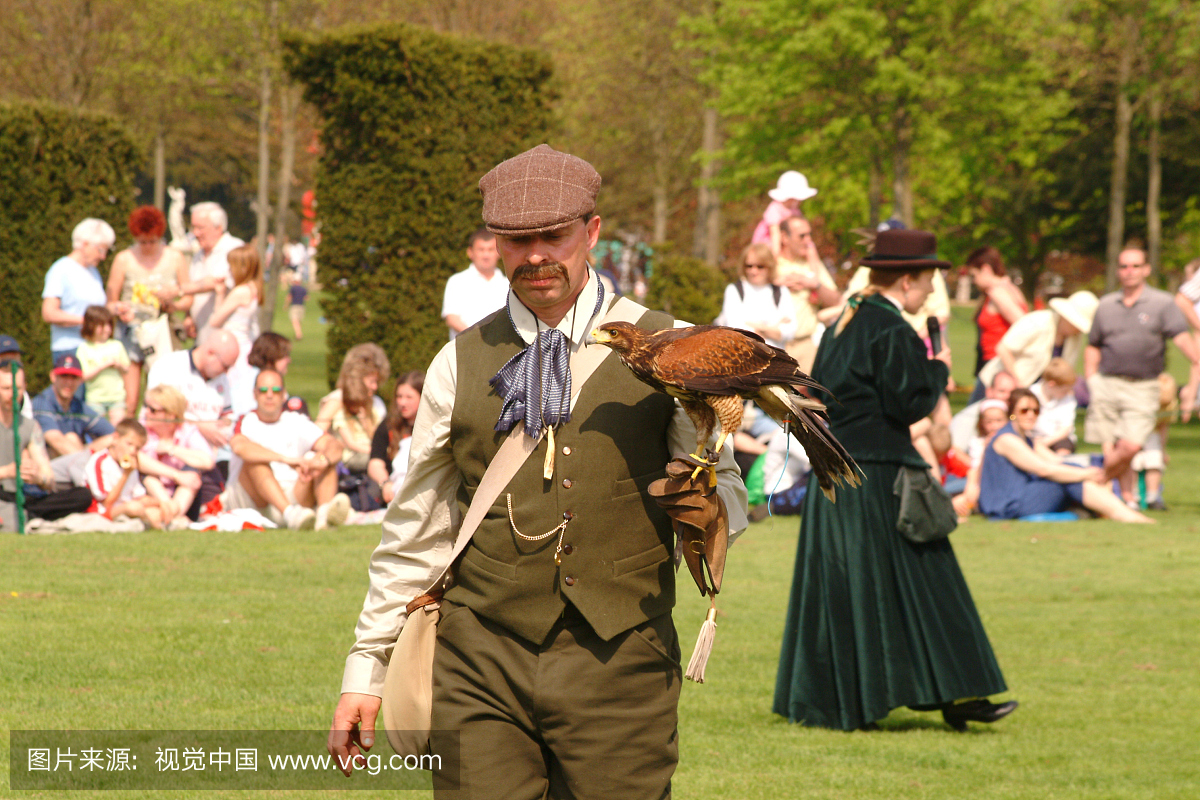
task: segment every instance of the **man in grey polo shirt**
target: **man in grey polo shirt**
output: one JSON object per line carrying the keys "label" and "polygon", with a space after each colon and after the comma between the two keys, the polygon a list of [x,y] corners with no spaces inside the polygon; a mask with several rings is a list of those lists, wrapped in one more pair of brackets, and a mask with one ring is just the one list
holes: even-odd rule
{"label": "man in grey polo shirt", "polygon": [[1154,429],[1159,405],[1158,374],[1164,371],[1165,340],[1172,339],[1191,363],[1189,385],[1182,394],[1182,408],[1185,418],[1190,416],[1200,379],[1200,354],[1184,317],[1171,295],[1145,285],[1151,270],[1144,251],[1138,247],[1128,246],[1118,255],[1120,290],[1106,295],[1101,299],[1089,336],[1084,358],[1084,368],[1091,396],[1085,427],[1085,440],[1103,445],[1106,477],[1121,477],[1123,488],[1130,479],[1129,464]]}

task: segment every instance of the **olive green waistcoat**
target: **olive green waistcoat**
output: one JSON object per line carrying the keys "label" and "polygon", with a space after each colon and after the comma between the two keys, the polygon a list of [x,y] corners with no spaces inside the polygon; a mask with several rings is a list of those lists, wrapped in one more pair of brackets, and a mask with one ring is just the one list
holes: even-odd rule
{"label": "olive green waistcoat", "polygon": [[[675,599],[673,553],[674,537],[668,516],[644,493],[649,483],[663,476],[669,457],[667,430],[674,411],[674,401],[637,380],[613,353],[591,376],[577,399],[570,421],[555,430],[556,466],[553,481],[541,477],[548,441],[545,437],[490,508],[457,566],[455,586],[447,592],[447,599],[466,606],[532,642],[541,644],[570,600],[604,641],[671,609]],[[463,480],[456,500],[464,515],[489,463],[508,434],[493,430],[504,402],[487,383],[502,366],[525,346],[503,310],[456,338],[457,386],[450,436],[454,458]],[[561,564],[555,564],[558,534],[533,543],[517,537],[512,525],[529,537],[552,531],[566,516],[571,516],[562,539]],[[648,311],[638,324],[659,330],[674,324],[668,315]],[[511,496],[511,521],[506,494]]]}

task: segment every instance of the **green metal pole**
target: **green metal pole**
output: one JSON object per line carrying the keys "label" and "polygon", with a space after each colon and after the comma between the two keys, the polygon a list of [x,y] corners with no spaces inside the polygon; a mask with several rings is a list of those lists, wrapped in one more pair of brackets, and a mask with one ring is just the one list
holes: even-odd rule
{"label": "green metal pole", "polygon": [[21,474],[21,454],[22,448],[19,430],[20,424],[19,408],[20,394],[18,390],[16,378],[19,368],[18,362],[13,361],[11,365],[13,393],[12,398],[12,423],[14,438],[15,492],[16,523],[19,534],[25,534],[25,528],[23,484]]}

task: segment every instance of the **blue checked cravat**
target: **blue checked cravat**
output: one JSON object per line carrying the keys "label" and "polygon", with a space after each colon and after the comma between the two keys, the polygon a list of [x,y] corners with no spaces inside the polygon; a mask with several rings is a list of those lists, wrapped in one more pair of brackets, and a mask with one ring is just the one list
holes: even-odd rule
{"label": "blue checked cravat", "polygon": [[[545,425],[554,427],[570,420],[571,377],[569,367],[570,350],[567,337],[558,328],[537,332],[535,340],[509,360],[488,383],[504,398],[503,408],[494,430],[508,432],[519,420],[524,422],[526,434],[537,438]],[[597,279],[597,301],[592,317],[601,309],[604,290]]]}

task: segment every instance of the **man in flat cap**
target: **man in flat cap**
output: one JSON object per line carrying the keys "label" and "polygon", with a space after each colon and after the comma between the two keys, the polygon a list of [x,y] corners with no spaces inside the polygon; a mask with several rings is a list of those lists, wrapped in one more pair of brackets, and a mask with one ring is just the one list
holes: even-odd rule
{"label": "man in flat cap", "polygon": [[[495,234],[511,289],[506,306],[448,343],[430,364],[415,425],[408,478],[390,506],[370,568],[371,582],[345,672],[330,736],[330,752],[344,759],[372,745],[388,661],[411,602],[443,584],[458,529],[482,483],[505,439],[528,444],[457,561],[441,604],[434,660],[431,753],[447,752],[449,738],[457,736],[461,754],[451,769],[434,774],[435,796],[503,798],[667,798],[677,759],[677,703],[681,683],[680,648],[671,615],[675,599],[674,535],[670,516],[647,498],[647,484],[663,476],[667,461],[694,448],[695,430],[676,402],[641,383],[604,348],[582,348],[590,331],[604,319],[633,310],[629,320],[652,329],[676,324],[670,317],[612,297],[587,262],[602,225],[594,211],[601,178],[586,161],[541,145],[498,165],[480,180],[486,228]],[[721,456],[716,493],[734,535],[745,527],[745,492],[730,450]],[[462,790],[453,793],[454,768]]]}

